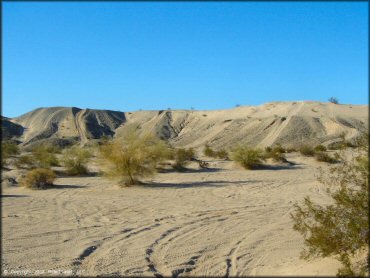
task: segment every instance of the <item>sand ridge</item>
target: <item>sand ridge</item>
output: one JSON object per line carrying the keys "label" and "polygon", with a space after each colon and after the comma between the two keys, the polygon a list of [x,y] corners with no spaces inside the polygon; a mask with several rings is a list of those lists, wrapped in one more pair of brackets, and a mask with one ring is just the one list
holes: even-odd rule
{"label": "sand ridge", "polygon": [[[25,145],[43,140],[65,140],[73,138],[83,143],[106,136],[112,136],[119,137],[129,129],[133,127],[140,132],[152,132],[176,147],[185,147],[202,148],[206,143],[216,148],[229,148],[239,144],[247,144],[254,147],[264,147],[276,144],[280,144],[286,147],[295,147],[305,144],[327,144],[338,140],[343,132],[349,141],[360,133],[368,130],[368,105],[338,105],[331,103],[327,103],[307,101],[298,101],[296,102],[272,102],[257,106],[243,106],[225,110],[211,110],[207,111],[191,110],[170,110],[123,112],[104,110],[85,109],[62,107],[40,108],[13,119],[8,120],[24,128],[22,136],[17,133],[13,135]],[[8,129],[8,134],[12,133],[12,129]]]}

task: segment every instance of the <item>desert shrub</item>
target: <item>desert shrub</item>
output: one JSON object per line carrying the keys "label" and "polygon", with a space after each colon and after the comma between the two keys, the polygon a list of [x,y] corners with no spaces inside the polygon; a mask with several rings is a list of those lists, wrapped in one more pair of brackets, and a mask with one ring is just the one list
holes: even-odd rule
{"label": "desert shrub", "polygon": [[[327,186],[327,191],[333,202],[329,205],[320,205],[315,203],[308,197],[305,198],[303,203],[294,205],[295,211],[291,214],[294,224],[293,228],[303,235],[306,248],[302,251],[301,256],[307,259],[314,257],[333,257],[337,259],[342,263],[343,267],[339,270],[338,275],[343,276],[355,276],[359,275],[364,276],[369,266],[369,261],[364,262],[362,266],[353,264],[353,255],[367,247],[369,243],[369,205],[368,200],[369,185],[368,181],[369,173],[368,157],[359,153],[356,157],[350,160],[346,160],[342,158],[343,163],[333,167],[327,172],[322,171],[319,177],[319,181]],[[366,149],[368,152],[368,145]]]}
{"label": "desert shrub", "polygon": [[238,146],[231,154],[231,159],[235,161],[240,164],[240,165],[246,169],[255,169],[261,166],[264,159],[265,159],[262,150],[257,149],[253,149],[246,146]]}
{"label": "desert shrub", "polygon": [[91,156],[90,152],[86,149],[81,149],[83,148],[76,146],[72,147],[64,150],[61,161],[64,166],[65,166],[66,170],[69,175],[81,175],[86,174],[88,173],[87,164]]}
{"label": "desert shrub", "polygon": [[272,151],[281,153],[285,153],[287,151],[279,144],[275,146],[272,150]]}
{"label": "desert shrub", "polygon": [[19,150],[18,146],[15,142],[11,141],[2,141],[1,152],[1,160],[2,166],[5,166],[6,162],[6,160],[12,156],[19,154]]}
{"label": "desert shrub", "polygon": [[192,148],[188,149],[181,148],[175,150],[174,155],[175,163],[173,164],[173,168],[179,171],[184,170],[187,163],[193,159],[195,154],[194,155],[194,151]]}
{"label": "desert shrub", "polygon": [[46,144],[44,145],[39,145],[33,148],[31,152],[36,166],[40,168],[49,168],[52,166],[59,166],[59,163],[57,158],[55,154],[58,150],[58,148],[51,145]]}
{"label": "desert shrub", "polygon": [[324,146],[320,144],[318,145],[314,148],[315,153],[316,152],[323,152],[327,150],[328,149]]}
{"label": "desert shrub", "polygon": [[321,162],[334,163],[338,162],[337,159],[336,159],[328,154],[324,152],[320,151],[319,152],[315,152],[314,156],[317,161]]}
{"label": "desert shrub", "polygon": [[296,152],[297,150],[294,148],[287,148],[286,151],[288,153]]}
{"label": "desert shrub", "polygon": [[285,162],[287,161],[284,154],[286,150],[282,147],[279,145],[278,145],[273,148],[271,147],[266,147],[265,150],[264,157],[267,158],[271,158],[276,162]]}
{"label": "desert shrub", "polygon": [[53,185],[53,183],[56,177],[55,173],[52,170],[48,169],[39,168],[31,170],[26,174],[26,176],[20,180],[20,185],[28,188],[35,189],[43,189],[49,186]]}
{"label": "desert shrub", "polygon": [[139,178],[145,177],[153,175],[156,171],[157,164],[162,160],[166,158],[167,147],[164,142],[160,140],[156,137],[150,134],[140,136],[136,131],[132,130],[124,135],[121,139],[119,138],[107,142],[100,147],[100,155],[108,164],[104,172],[109,176],[121,179],[119,184],[128,186],[140,183]]}
{"label": "desert shrub", "polygon": [[339,104],[339,100],[335,97],[330,97],[328,100],[329,102],[335,104]]}
{"label": "desert shrub", "polygon": [[229,158],[228,153],[226,150],[222,149],[216,152],[216,157],[220,158],[221,159],[227,159]]}
{"label": "desert shrub", "polygon": [[19,150],[18,146],[15,142],[11,141],[2,141],[2,155],[6,157],[7,158],[11,156],[13,156],[19,154]]}
{"label": "desert shrub", "polygon": [[304,146],[301,146],[299,150],[302,155],[307,156],[314,156],[315,151],[314,150],[311,146],[306,145],[302,145]]}
{"label": "desert shrub", "polygon": [[272,147],[269,146],[265,148],[265,152],[268,153],[270,153],[272,151]]}
{"label": "desert shrub", "polygon": [[28,155],[26,154],[18,157],[15,163],[15,166],[19,168],[34,168],[35,166],[35,161],[32,155]]}
{"label": "desert shrub", "polygon": [[207,143],[204,148],[203,153],[206,156],[211,157],[215,157],[215,152]]}

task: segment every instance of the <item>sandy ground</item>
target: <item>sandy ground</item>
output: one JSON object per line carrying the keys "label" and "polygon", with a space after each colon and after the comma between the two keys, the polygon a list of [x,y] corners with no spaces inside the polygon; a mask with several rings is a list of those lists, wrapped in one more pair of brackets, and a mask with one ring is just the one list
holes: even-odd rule
{"label": "sandy ground", "polygon": [[198,170],[192,165],[194,169],[184,173],[162,173],[147,181],[147,185],[125,188],[118,187],[114,181],[99,177],[58,178],[55,189],[36,191],[15,187],[3,187],[2,206],[2,258],[3,274],[49,274],[106,275],[111,274],[143,276],[157,276],[208,275],[212,276],[275,275],[335,275],[339,264],[332,259],[320,259],[309,262],[299,259],[299,254],[303,246],[302,236],[293,230],[290,216],[294,202],[302,200],[307,194],[318,203],[329,203],[324,188],[316,180],[317,168],[326,164],[317,162],[312,158],[305,158],[289,153],[288,159],[297,163],[295,166],[248,171],[235,167],[234,162],[214,160],[210,161],[211,170]]}

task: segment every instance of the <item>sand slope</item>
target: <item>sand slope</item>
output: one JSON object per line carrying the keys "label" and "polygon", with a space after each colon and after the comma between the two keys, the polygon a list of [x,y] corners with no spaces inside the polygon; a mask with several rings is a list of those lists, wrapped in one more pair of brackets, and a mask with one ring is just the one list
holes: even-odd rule
{"label": "sand slope", "polygon": [[235,167],[231,161],[210,160],[211,170],[198,170],[195,164],[190,167],[194,170],[184,173],[163,173],[147,181],[146,185],[120,189],[115,182],[99,177],[59,178],[55,189],[36,191],[13,187],[5,188],[2,195],[3,217],[2,262],[4,270],[61,270],[82,275],[114,274],[140,276],[160,276],[209,275],[213,276],[260,275],[334,275],[339,265],[336,261],[329,259],[306,262],[299,259],[299,254],[303,246],[302,236],[292,230],[291,212],[293,203],[308,195],[316,202],[327,203],[328,199],[324,189],[314,178],[318,166],[326,167],[324,163],[318,163],[312,158],[304,158],[291,153],[287,157],[298,165],[283,167],[271,166],[265,170],[248,171]]}
{"label": "sand slope", "polygon": [[368,106],[350,105],[337,105],[329,103],[302,101],[295,102],[276,102],[268,103],[258,106],[244,106],[227,110],[198,111],[180,110],[121,112],[59,107],[37,109],[12,120],[14,122],[24,127],[25,131],[21,139],[24,145],[44,139],[51,138],[74,138],[85,143],[90,139],[99,138],[104,135],[119,136],[132,126],[141,132],[148,131],[155,133],[175,146],[182,147],[202,147],[207,143],[216,148],[230,147],[243,143],[253,146],[264,147],[279,143],[287,147],[296,147],[305,143],[311,144],[328,143],[338,140],[341,133],[345,134],[347,139],[355,138],[359,132],[368,130]]}

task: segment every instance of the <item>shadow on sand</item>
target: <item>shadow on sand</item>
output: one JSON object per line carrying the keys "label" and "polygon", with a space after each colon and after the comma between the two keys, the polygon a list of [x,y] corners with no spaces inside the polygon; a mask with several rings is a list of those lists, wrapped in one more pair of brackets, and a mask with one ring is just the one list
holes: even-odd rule
{"label": "shadow on sand", "polygon": [[174,184],[176,183],[153,182],[149,183],[143,183],[137,186],[152,188],[184,188],[205,187],[223,187],[231,184],[242,185],[247,185],[253,183],[258,183],[263,181],[257,180],[248,180],[246,181],[212,181],[196,182],[180,183]]}
{"label": "shadow on sand", "polygon": [[87,186],[75,185],[67,185],[55,184],[47,188],[50,189],[75,189],[84,188]]}
{"label": "shadow on sand", "polygon": [[11,198],[9,197],[13,198],[28,197],[30,196],[26,195],[0,195],[1,198]]}
{"label": "shadow on sand", "polygon": [[180,170],[172,169],[172,168],[170,169],[159,169],[158,172],[161,173],[171,173],[175,172],[180,173],[205,173],[218,172],[223,170],[219,168],[210,168],[192,169],[184,168]]}

